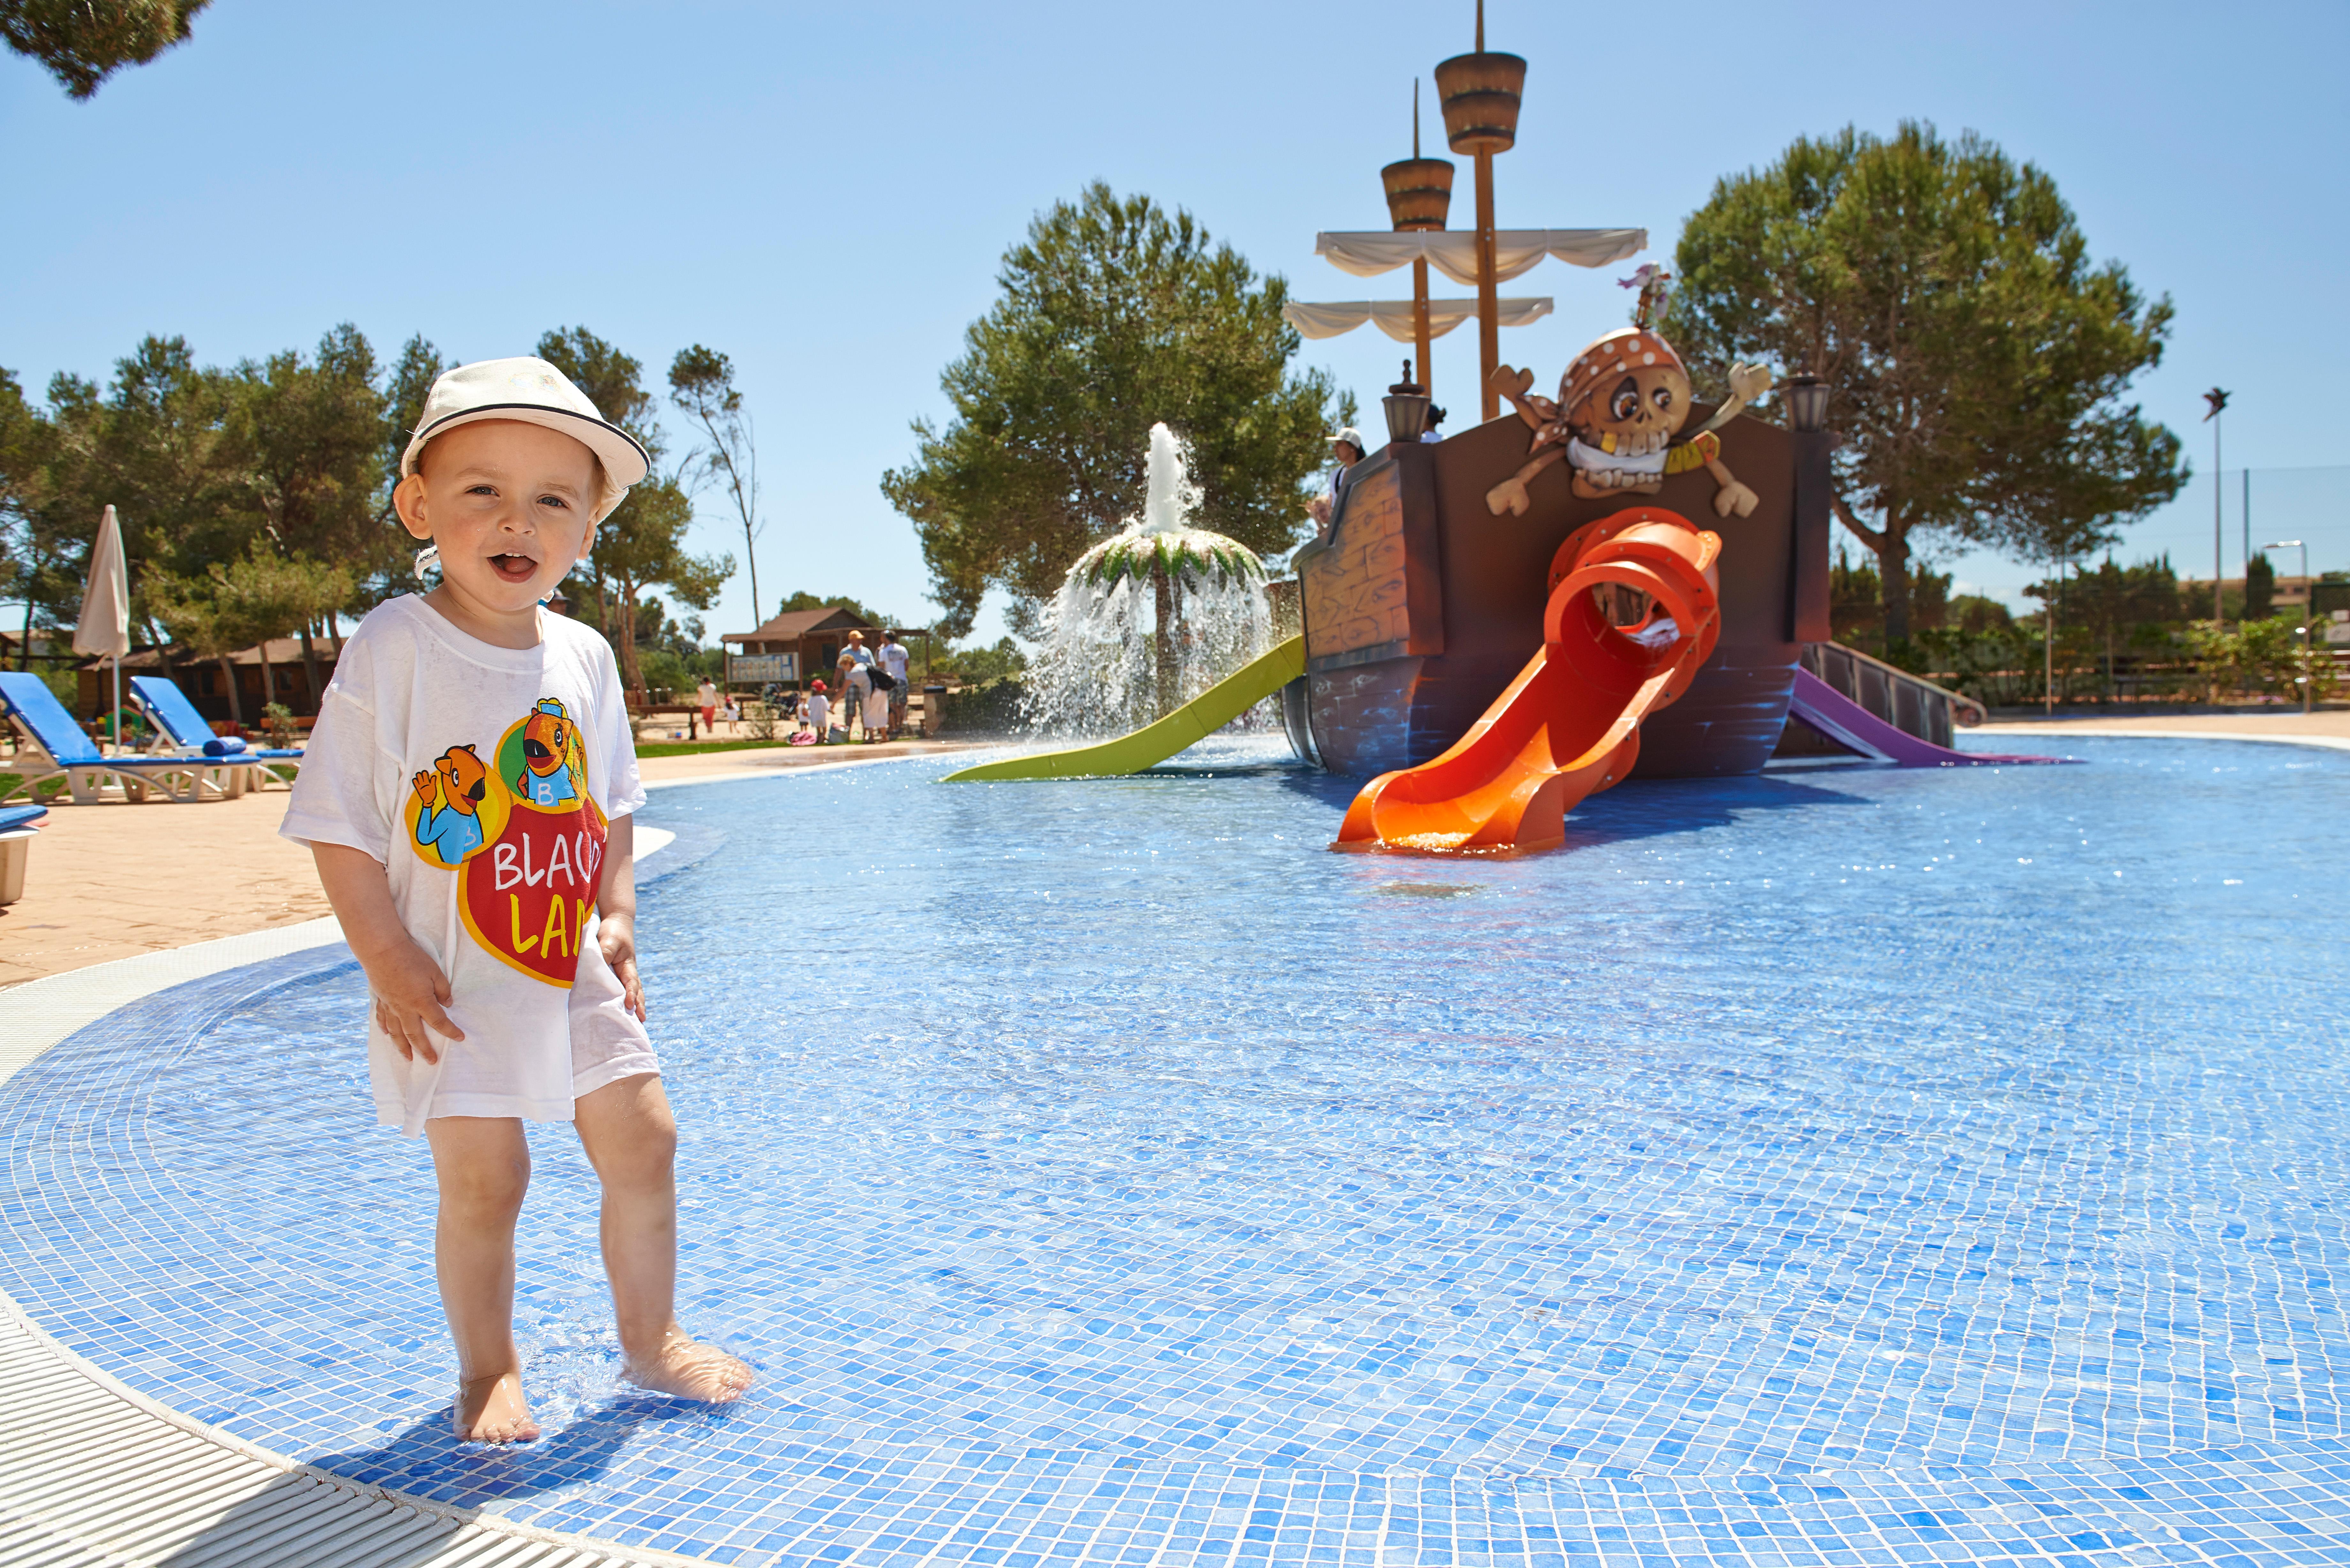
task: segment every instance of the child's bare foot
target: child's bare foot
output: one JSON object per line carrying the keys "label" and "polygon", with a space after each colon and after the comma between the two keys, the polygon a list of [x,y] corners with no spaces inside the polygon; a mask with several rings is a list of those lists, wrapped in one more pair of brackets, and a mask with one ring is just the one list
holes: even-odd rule
{"label": "child's bare foot", "polygon": [[529,1412],[517,1373],[505,1373],[463,1381],[452,1415],[452,1428],[462,1439],[492,1443],[526,1442],[536,1440],[542,1433]]}
{"label": "child's bare foot", "polygon": [[747,1365],[718,1348],[694,1340],[681,1330],[672,1329],[656,1356],[643,1360],[630,1359],[622,1369],[625,1380],[650,1391],[707,1403],[727,1403],[738,1398],[752,1384],[754,1374]]}

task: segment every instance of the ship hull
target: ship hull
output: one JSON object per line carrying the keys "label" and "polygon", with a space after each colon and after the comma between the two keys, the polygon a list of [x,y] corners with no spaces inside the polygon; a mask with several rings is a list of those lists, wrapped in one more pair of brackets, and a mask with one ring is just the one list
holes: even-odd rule
{"label": "ship hull", "polygon": [[1309,743],[1299,753],[1338,774],[1362,777],[1428,762],[1459,740],[1540,649],[1550,562],[1560,545],[1581,524],[1643,503],[1667,508],[1721,535],[1720,646],[1685,696],[1643,723],[1637,776],[1678,777],[1754,773],[1771,755],[1783,727],[1802,643],[1826,639],[1827,438],[1736,418],[1721,430],[1722,461],[1760,499],[1751,517],[1716,516],[1714,479],[1703,469],[1668,479],[1656,497],[1577,498],[1561,464],[1533,480],[1525,515],[1493,515],[1484,494],[1524,462],[1530,432],[1513,416],[1432,445],[1395,445],[1358,464],[1328,535],[1297,553],[1308,670],[1295,708]]}

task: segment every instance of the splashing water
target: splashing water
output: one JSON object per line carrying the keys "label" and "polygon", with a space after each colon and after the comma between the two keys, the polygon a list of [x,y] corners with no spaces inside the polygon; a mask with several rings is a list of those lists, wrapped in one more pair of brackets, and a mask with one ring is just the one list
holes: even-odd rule
{"label": "splashing water", "polygon": [[[1201,495],[1189,475],[1184,445],[1163,422],[1151,427],[1144,515],[1079,557],[1045,614],[1045,648],[1030,669],[1023,715],[1039,732],[1073,736],[1119,734],[1164,716],[1268,649],[1272,627],[1263,565],[1252,551],[1227,536],[1186,525]],[[1247,728],[1271,722],[1259,711],[1240,722]]]}

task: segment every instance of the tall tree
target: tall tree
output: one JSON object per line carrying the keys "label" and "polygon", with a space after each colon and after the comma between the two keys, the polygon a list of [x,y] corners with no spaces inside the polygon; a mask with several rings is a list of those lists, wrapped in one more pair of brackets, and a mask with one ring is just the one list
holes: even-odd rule
{"label": "tall tree", "polygon": [[[641,386],[642,363],[580,326],[545,333],[536,346],[537,355],[554,365],[585,394],[604,418],[624,428],[639,441],[656,464],[666,450],[655,416],[654,398]],[[587,569],[593,591],[587,596],[598,628],[620,649],[609,583],[592,555]]]}
{"label": "tall tree", "polygon": [[400,464],[412,434],[422,421],[422,411],[432,383],[444,370],[455,368],[455,360],[444,360],[436,347],[421,334],[411,337],[390,373],[383,393],[382,447],[380,454],[381,492],[377,500],[377,521],[388,528],[397,523],[392,493],[400,480]]}
{"label": "tall tree", "polygon": [[192,19],[210,0],[0,0],[0,36],[14,51],[44,64],[75,100],[88,100],[111,73],[127,65],[146,63],[191,36]]}
{"label": "tall tree", "polygon": [[[149,337],[120,362],[105,393],[84,379],[62,373],[51,379],[47,399],[52,433],[39,508],[41,524],[59,546],[58,570],[75,585],[105,505],[118,506],[135,607],[147,574],[157,571],[186,574],[240,554],[255,529],[254,510],[222,457],[223,431],[228,402],[227,377],[197,365],[184,338]],[[72,618],[71,587],[45,608],[58,620]],[[151,618],[145,627],[150,640],[162,640]]]}
{"label": "tall tree", "polygon": [[0,368],[0,600],[21,605],[22,615],[17,669],[28,670],[33,630],[38,606],[57,590],[50,579],[57,545],[41,525],[36,504],[46,479],[52,430],[41,409],[24,399],[20,382],[13,372]]}
{"label": "tall tree", "polygon": [[744,532],[746,563],[754,609],[761,603],[756,580],[755,541],[763,527],[754,434],[727,357],[698,344],[678,353],[670,370],[672,401],[697,426],[698,444],[684,466],[684,479],[691,489],[712,483],[726,494]]}
{"label": "tall tree", "polygon": [[650,587],[666,586],[682,602],[697,609],[707,609],[734,568],[732,556],[692,556],[683,546],[692,518],[691,501],[673,477],[653,476],[638,485],[598,529],[591,553],[598,582],[610,584],[607,632],[616,647],[627,688],[641,695],[647,691],[639,655],[639,596]]}
{"label": "tall tree", "polygon": [[[664,585],[694,608],[707,608],[735,567],[732,556],[695,556],[684,548],[692,518],[691,502],[675,476],[655,472],[637,485],[598,528],[588,566],[599,628],[612,643],[629,689],[641,694],[645,690],[636,646],[636,606],[644,589]],[[630,431],[657,463],[667,447],[655,416],[654,398],[642,385],[642,363],[580,326],[546,333],[536,351],[570,379],[607,419]]]}
{"label": "tall tree", "polygon": [[233,721],[243,724],[242,706],[230,655],[250,646],[259,649],[265,703],[276,701],[268,643],[310,623],[328,607],[347,600],[354,590],[350,574],[339,567],[281,556],[258,540],[249,554],[231,563],[213,563],[202,576],[182,578],[158,573],[146,590],[155,614],[200,656],[218,660],[226,685]]}
{"label": "tall tree", "polygon": [[881,480],[884,495],[917,526],[948,635],[965,635],[989,587],[1010,591],[1014,627],[1026,631],[1079,554],[1141,511],[1149,428],[1161,420],[1187,440],[1204,499],[1198,523],[1268,554],[1294,544],[1306,514],[1301,484],[1324,462],[1326,430],[1354,419],[1354,403],[1322,373],[1287,374],[1299,337],[1282,319],[1285,281],[1259,275],[1229,244],[1216,244],[1186,211],[1170,215],[1146,195],[1119,198],[1100,182],[1038,216],[1003,260],[1000,300],[966,331],[965,350],[941,376],[954,417],[943,431],[918,420],[916,457]]}
{"label": "tall tree", "polygon": [[1666,327],[1700,370],[1722,374],[1738,359],[1770,358],[1819,374],[1832,388],[1830,424],[1845,436],[1835,460],[1835,514],[1879,559],[1888,639],[1900,641],[1910,632],[1910,562],[1914,545],[1935,534],[1998,545],[2033,559],[2060,562],[2110,540],[2118,524],[2173,497],[2187,478],[2176,436],[2121,400],[2132,379],[2158,362],[2173,314],[2168,298],[2145,299],[2118,263],[2092,264],[2074,215],[2048,175],[1970,133],[1947,143],[1929,126],[1906,122],[1890,140],[1847,130],[1824,140],[1800,139],[1770,169],[1723,178],[1685,226],[1676,256],[1681,280]]}
{"label": "tall tree", "polygon": [[[235,473],[258,516],[259,533],[283,560],[338,563],[347,586],[361,576],[382,576],[395,559],[395,541],[377,519],[385,407],[371,347],[357,328],[347,322],[324,335],[313,360],[291,350],[239,365],[229,384],[222,459]],[[298,628],[310,691],[322,691],[321,668],[313,633],[340,604],[321,605]]]}

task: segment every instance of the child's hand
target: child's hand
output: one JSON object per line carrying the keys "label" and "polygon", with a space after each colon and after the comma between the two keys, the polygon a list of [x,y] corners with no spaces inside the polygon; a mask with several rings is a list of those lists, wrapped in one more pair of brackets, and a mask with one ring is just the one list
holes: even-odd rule
{"label": "child's hand", "polygon": [[604,960],[624,986],[624,1006],[642,1022],[647,1015],[637,964],[633,931],[633,916],[625,914],[602,914],[598,923],[598,945]]}
{"label": "child's hand", "polygon": [[440,968],[421,948],[411,940],[393,948],[365,967],[373,996],[377,1021],[407,1061],[421,1055],[427,1064],[438,1064],[441,1055],[430,1037],[434,1033],[454,1042],[466,1037],[445,1012],[445,1004],[453,997],[451,985]]}

